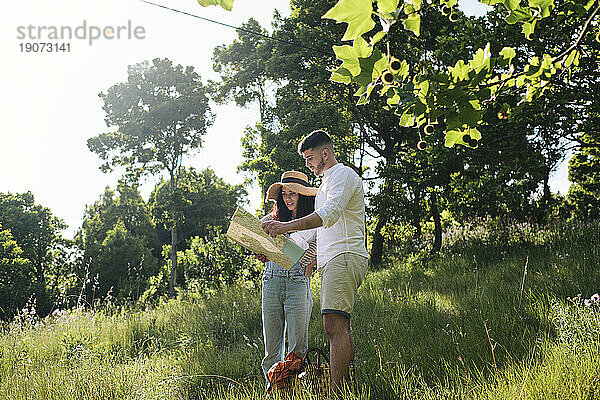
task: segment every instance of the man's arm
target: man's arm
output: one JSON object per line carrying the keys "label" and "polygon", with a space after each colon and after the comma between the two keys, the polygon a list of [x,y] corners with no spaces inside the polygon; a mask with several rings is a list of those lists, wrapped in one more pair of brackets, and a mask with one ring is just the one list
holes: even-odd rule
{"label": "man's arm", "polygon": [[263,222],[262,227],[266,233],[273,237],[287,232],[305,230],[316,228],[322,226],[322,219],[314,212],[307,216],[287,222],[283,222],[272,220]]}

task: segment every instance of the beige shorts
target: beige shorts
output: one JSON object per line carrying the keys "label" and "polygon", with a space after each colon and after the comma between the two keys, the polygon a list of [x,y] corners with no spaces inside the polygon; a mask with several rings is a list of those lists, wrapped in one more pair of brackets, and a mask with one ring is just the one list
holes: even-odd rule
{"label": "beige shorts", "polygon": [[341,253],[331,259],[321,270],[321,314],[335,313],[343,315],[349,318],[353,309],[358,289],[362,282],[365,276],[368,262],[367,258],[354,253]]}

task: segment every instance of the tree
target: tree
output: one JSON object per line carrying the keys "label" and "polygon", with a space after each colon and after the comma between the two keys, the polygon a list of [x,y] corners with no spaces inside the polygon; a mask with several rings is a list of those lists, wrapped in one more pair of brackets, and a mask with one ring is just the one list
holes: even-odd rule
{"label": "tree", "polygon": [[[192,168],[188,169],[182,168],[180,174],[178,190],[176,194],[178,205],[177,223],[178,231],[178,237],[184,243],[180,248],[185,250],[189,247],[187,242],[194,236],[208,237],[214,229],[224,233],[235,210],[237,205],[244,202],[247,194],[241,185],[228,185],[209,168],[199,172]],[[169,216],[170,198],[168,182],[160,181],[150,195],[149,204],[149,210],[156,225],[160,236],[164,236],[165,231],[161,231],[161,227],[170,227],[173,223]]]}
{"label": "tree", "polygon": [[[292,15],[284,19],[275,18],[273,37],[279,42],[269,44],[269,58],[263,61],[267,78],[279,85],[274,95],[273,121],[253,129],[247,129],[243,142],[245,160],[240,169],[257,173],[259,183],[265,187],[276,180],[283,169],[303,167],[292,144],[316,127],[326,128],[334,138],[341,161],[354,166],[361,175],[368,175],[373,179],[373,171],[365,173],[367,166],[364,160],[367,156],[382,161],[378,171],[388,171],[378,177],[387,181],[376,186],[380,191],[375,196],[383,197],[398,193],[391,186],[404,184],[398,173],[401,169],[392,167],[413,150],[416,143],[409,134],[416,129],[399,126],[400,118],[382,109],[386,102],[376,99],[363,107],[357,107],[351,89],[330,82],[327,69],[335,67],[336,61],[328,51],[341,27],[320,18],[329,7],[331,2],[320,2],[297,0],[292,3]],[[431,62],[429,55],[437,45],[436,40],[444,34],[444,20],[432,12],[429,17],[438,21],[435,32],[428,32],[420,38],[409,38],[404,31],[394,32],[394,38],[405,35],[411,46],[397,48],[407,52],[406,56],[415,60],[424,59],[423,63]],[[401,200],[395,197],[392,202],[380,201],[376,198],[371,199],[369,213],[377,219],[373,235],[371,258],[375,263],[381,259],[383,247],[382,229]],[[224,84],[232,81],[231,77],[249,75],[242,64],[228,63],[228,74],[224,78]],[[421,180],[417,182],[416,177],[407,173],[402,176],[407,179],[414,179],[413,189],[421,191],[415,198],[428,191]],[[246,53],[236,54],[237,58],[244,56],[251,59],[257,54],[264,54],[259,50],[251,50],[234,42],[230,47],[247,49]],[[310,43],[310,48],[281,42],[292,41],[296,43]],[[259,47],[269,42],[262,39],[254,43]],[[439,175],[435,169],[429,168],[429,174]],[[220,57],[218,63],[228,62],[228,58]],[[390,175],[390,171],[396,171],[396,175]],[[253,65],[249,59],[245,64]],[[246,38],[240,35],[240,42]],[[436,181],[430,178],[431,185]]]}
{"label": "tree", "polygon": [[[116,84],[100,95],[104,103],[105,119],[108,127],[115,130],[89,139],[88,146],[91,151],[97,153],[104,162],[100,170],[107,171],[117,167],[124,167],[128,175],[136,179],[143,174],[150,174],[167,171],[169,178],[169,190],[171,195],[176,194],[180,169],[185,155],[202,146],[202,137],[214,119],[208,103],[207,89],[201,81],[201,77],[190,67],[174,66],[169,59],[154,59],[152,63],[144,62],[128,67],[128,82]],[[174,297],[175,289],[178,239],[176,225],[171,225],[172,266],[169,287],[169,294]],[[175,203],[173,200],[170,211],[172,216],[176,215]]]}
{"label": "tree", "polygon": [[[35,203],[34,196],[30,191],[22,194],[0,193],[0,224],[6,229],[10,230],[12,237],[17,243],[22,251],[21,257],[28,260],[31,264],[34,273],[33,278],[39,290],[45,292],[47,275],[51,272],[54,254],[54,250],[65,243],[59,232],[66,228],[65,222],[52,215],[50,209]],[[41,291],[37,296],[46,296]],[[51,306],[47,304],[42,306]],[[42,299],[38,298],[38,302]]]}
{"label": "tree", "polygon": [[575,216],[580,219],[585,221],[600,218],[600,137],[597,130],[592,133],[582,135],[580,139],[584,146],[581,150],[572,157],[569,163],[569,178],[573,183],[569,190],[568,196],[568,200],[574,207]]}
{"label": "tree", "polygon": [[270,82],[266,70],[266,62],[272,49],[271,42],[264,39],[268,32],[262,28],[256,20],[250,18],[247,23],[243,23],[238,33],[239,40],[228,46],[223,45],[215,48],[213,52],[213,68],[221,77],[221,81],[217,86],[215,100],[222,102],[228,101],[232,98],[238,106],[244,107],[253,102],[258,102],[260,114],[260,122],[264,124],[270,119],[270,109],[267,98],[267,93]]}
{"label": "tree", "polygon": [[23,252],[12,236],[10,230],[4,230],[0,222],[0,320],[5,320],[13,316],[16,311],[22,308],[30,294],[30,286],[34,278],[34,272],[30,262],[26,259],[22,257]]}
{"label": "tree", "polygon": [[[390,34],[392,26],[401,24],[405,30],[417,36],[421,34],[422,16],[431,9],[438,9],[453,23],[460,19],[456,10],[457,0],[437,0],[424,3],[420,0],[339,0],[322,16],[347,25],[341,41],[352,41],[352,45],[334,46],[335,53],[342,63],[332,74],[331,79],[336,82],[355,85],[360,88],[353,94],[359,98],[357,104],[367,104],[375,88],[387,101],[387,106],[397,115],[402,116],[402,125],[422,127],[444,121],[445,145],[451,147],[457,144],[475,148],[481,136],[479,129],[486,106],[495,104],[498,96],[506,89],[519,91],[525,101],[531,101],[544,95],[558,77],[570,72],[579,64],[580,46],[588,33],[593,32],[600,42],[595,19],[600,12],[600,1],[566,0],[557,4],[552,0],[530,0],[527,4],[511,0],[481,0],[486,4],[503,8],[508,14],[504,19],[508,25],[521,24],[524,38],[533,40],[537,23],[551,16],[556,26],[569,27],[570,33],[548,53],[533,53],[522,69],[516,70],[513,61],[518,52],[513,48],[505,47],[492,55],[489,44],[477,49],[469,60],[461,58],[445,65],[423,68],[400,58],[388,47],[385,53],[378,51],[374,45]],[[228,10],[232,7],[233,0],[198,0],[202,6],[217,4]]]}
{"label": "tree", "polygon": [[[389,50],[384,54],[376,53],[374,45],[389,34],[391,27],[400,21],[404,28],[419,37],[421,29],[421,16],[430,8],[438,8],[453,21],[460,19],[455,10],[456,0],[441,0],[424,4],[419,0],[400,2],[396,0],[340,0],[323,16],[348,24],[342,41],[353,41],[352,45],[333,47],[342,63],[332,74],[332,80],[342,83],[358,85],[358,104],[366,104],[375,89],[384,97],[395,114],[400,115],[404,126],[423,126],[434,124],[442,117],[445,123],[445,146],[459,144],[469,147],[476,147],[481,135],[479,130],[485,109],[494,103],[504,90],[519,91],[525,101],[531,101],[544,95],[552,85],[552,81],[579,64],[581,41],[594,25],[593,21],[600,11],[600,3],[592,1],[567,0],[557,5],[557,12],[553,14],[555,4],[553,0],[530,1],[528,5],[508,0],[489,0],[484,3],[502,5],[509,14],[504,21],[509,24],[521,23],[525,38],[533,40],[536,23],[552,15],[556,24],[569,27],[571,33],[549,53],[533,53],[522,70],[516,70],[513,60],[517,55],[515,48],[507,47],[492,53],[489,43],[476,51],[469,60],[459,59],[440,68],[416,68]],[[376,33],[366,40],[362,35],[371,34],[376,25],[373,15],[381,21]]]}
{"label": "tree", "polygon": [[[92,294],[92,290],[87,284],[89,298],[107,295],[109,288],[114,287],[113,295],[119,295],[119,291],[137,274],[143,279],[156,263],[161,254],[161,245],[146,205],[138,190],[137,185],[128,183],[122,180],[118,183],[116,192],[107,187],[98,201],[86,207],[83,222],[76,236],[76,242],[83,251],[77,274],[82,283],[92,278],[96,286],[96,292]],[[127,255],[126,246],[122,246],[118,243],[126,243],[132,250]],[[110,260],[115,261],[115,265],[110,265]]]}
{"label": "tree", "polygon": [[92,291],[91,299],[103,297],[109,293],[120,299],[130,297],[135,300],[145,291],[146,280],[157,272],[158,262],[152,255],[143,238],[134,236],[126,229],[123,222],[119,221],[107,234],[99,249],[98,261],[96,270],[90,272],[95,285],[87,289]]}
{"label": "tree", "polygon": [[[275,181],[282,167],[298,165],[292,144],[317,122],[325,124],[340,121],[336,142],[352,145],[345,148],[344,156],[372,183],[368,211],[372,220],[371,260],[377,263],[382,257],[384,245],[382,232],[388,223],[408,222],[414,226],[415,237],[420,237],[422,220],[432,218],[434,223],[434,251],[441,247],[441,211],[451,209],[455,217],[461,220],[479,216],[506,217],[530,220],[536,206],[536,191],[541,187],[542,197],[537,203],[541,219],[549,197],[548,176],[564,156],[575,119],[571,117],[576,106],[563,101],[567,92],[557,82],[541,96],[531,96],[531,103],[523,103],[515,84],[510,92],[497,90],[493,101],[470,103],[466,97],[455,104],[456,120],[449,120],[442,115],[423,124],[417,124],[405,115],[394,113],[397,98],[391,88],[382,96],[366,96],[368,90],[387,89],[380,82],[366,89],[356,85],[330,85],[324,72],[337,64],[327,49],[342,27],[320,18],[332,3],[294,0],[290,17],[275,20],[272,36],[277,42],[269,45],[270,53],[238,45],[248,52],[235,54],[237,58],[248,57],[247,63],[230,63],[227,78],[249,76],[246,67],[257,54],[268,54],[268,60],[261,59],[267,79],[276,83],[278,89],[274,92],[273,121],[247,130],[243,142],[245,160],[240,169],[257,173],[262,186]],[[423,86],[414,87],[425,98],[439,71],[469,56],[473,49],[489,47],[491,52],[502,52],[503,46],[517,49],[521,57],[513,56],[509,48],[505,52],[515,69],[525,69],[534,54],[552,51],[568,41],[571,27],[538,30],[542,40],[527,41],[515,26],[507,26],[499,11],[479,19],[462,17],[459,11],[453,10],[456,22],[450,21],[437,7],[427,6],[420,13],[423,23],[418,36],[396,24],[390,26],[384,40],[364,42],[357,38],[353,46],[334,46],[334,52],[343,63],[341,67],[366,74],[353,77],[371,83],[369,69],[388,68],[387,55],[392,54],[400,61],[395,77],[402,71],[426,71],[433,77]],[[461,137],[455,143],[472,145],[445,150],[443,144],[448,144],[448,128],[458,123],[463,105],[478,133],[487,135],[478,141],[469,136]],[[444,101],[455,102],[453,96],[469,90],[470,66],[454,94],[447,95]],[[377,167],[367,171],[364,157],[376,160]],[[405,100],[416,96],[408,90],[399,97]],[[269,41],[262,38],[253,42],[258,47]],[[316,113],[327,116],[328,121],[320,122]],[[583,67],[586,57],[582,53],[578,61]],[[579,98],[569,87],[571,100]],[[573,70],[572,79],[580,74],[580,70]],[[488,61],[500,65],[507,60]],[[484,63],[486,55],[483,49],[480,54]],[[547,113],[549,107],[558,113]]]}
{"label": "tree", "polygon": [[117,185],[116,192],[107,187],[98,201],[86,207],[82,224],[76,236],[77,241],[84,252],[86,259],[94,258],[98,248],[105,239],[108,231],[112,230],[119,221],[123,223],[128,232],[137,237],[144,239],[148,247],[152,249],[155,257],[159,257],[161,253],[161,245],[156,234],[155,227],[148,211],[146,203],[140,195],[137,185],[132,185],[122,180]]}
{"label": "tree", "polygon": [[217,288],[231,284],[240,279],[256,282],[260,275],[261,270],[255,259],[246,255],[244,248],[231,241],[228,237],[221,233],[214,231],[203,237],[195,236],[190,239],[189,248],[179,253],[186,278],[186,283],[193,284],[199,289]]}
{"label": "tree", "polygon": [[[322,88],[331,86],[323,59],[328,59],[331,67],[335,59],[330,56],[322,57],[327,51],[327,43],[321,45],[323,54],[318,54],[293,46],[241,31],[238,35],[238,39],[229,45],[216,48],[213,57],[214,69],[222,75],[217,87],[219,98],[233,98],[238,105],[247,106],[250,101],[258,101],[261,109],[261,121],[255,127],[247,127],[242,141],[244,161],[238,169],[256,177],[263,194],[272,182],[278,181],[283,171],[291,169],[301,170],[305,166],[296,151],[295,144],[305,135],[318,127],[327,129],[330,134],[335,137],[341,159],[346,161],[351,148],[357,145],[350,142],[351,128],[346,117],[338,112],[339,108],[334,99],[327,97],[332,93]],[[283,41],[297,34],[305,35],[309,29],[299,32],[292,31],[299,26],[275,14],[273,35]],[[265,31],[251,18],[242,28],[265,34]],[[321,97],[315,101],[314,92]],[[263,208],[269,207],[265,202]]]}

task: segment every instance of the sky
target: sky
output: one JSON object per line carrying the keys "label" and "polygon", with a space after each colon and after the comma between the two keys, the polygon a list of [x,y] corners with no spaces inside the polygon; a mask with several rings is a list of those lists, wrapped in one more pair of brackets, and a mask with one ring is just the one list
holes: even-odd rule
{"label": "sky", "polygon": [[[211,56],[215,46],[230,43],[238,37],[235,30],[150,5],[138,0],[27,0],[15,1],[1,0],[0,29],[0,52],[4,61],[0,64],[0,119],[2,123],[0,146],[0,193],[22,193],[31,190],[37,203],[49,208],[54,215],[64,220],[69,227],[63,234],[71,238],[81,224],[86,206],[98,200],[106,185],[115,188],[121,172],[104,173],[99,170],[101,160],[87,148],[87,140],[107,131],[99,93],[127,79],[127,66],[156,58],[168,58],[176,64],[194,67],[204,80],[219,78],[212,68]],[[245,179],[236,169],[242,161],[241,139],[245,127],[259,121],[259,112],[256,104],[242,109],[232,104],[218,106],[213,104],[212,108],[217,117],[205,135],[203,147],[192,156],[183,159],[184,166],[199,169],[209,167],[229,184],[241,184]],[[154,0],[155,3],[236,26],[253,17],[264,27],[269,27],[274,8],[284,15],[289,15],[289,0],[236,0],[231,13],[214,6],[203,8],[194,0]],[[69,52],[23,52],[28,43],[37,42],[38,27],[49,27],[41,32],[46,38],[52,27],[68,26],[81,37],[85,29],[85,39],[75,38],[52,41],[70,45]],[[568,186],[566,163],[562,163],[550,182],[552,190],[566,193]],[[481,14],[485,7],[473,0],[460,0],[459,7],[468,14]],[[254,184],[249,189],[250,210],[258,208],[262,195]],[[140,190],[146,199],[156,180],[148,179]],[[94,33],[106,30],[113,39],[89,40]]]}

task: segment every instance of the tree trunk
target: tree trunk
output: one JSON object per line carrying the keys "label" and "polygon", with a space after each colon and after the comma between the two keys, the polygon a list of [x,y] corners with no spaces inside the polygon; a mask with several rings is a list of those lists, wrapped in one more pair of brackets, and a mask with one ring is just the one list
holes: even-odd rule
{"label": "tree trunk", "polygon": [[440,251],[442,244],[442,233],[441,218],[437,204],[437,194],[432,191],[430,200],[431,202],[431,212],[433,217],[434,223],[434,242],[432,250],[432,253],[436,253]]}
{"label": "tree trunk", "polygon": [[380,264],[382,260],[384,239],[381,233],[382,229],[385,225],[388,219],[385,215],[383,210],[379,215],[377,224],[375,230],[373,234],[373,238],[370,257],[370,262],[372,265],[376,265]]}
{"label": "tree trunk", "polygon": [[37,260],[35,260],[35,273],[37,280],[37,282],[44,285],[45,287],[45,276],[44,269],[42,261],[45,255],[43,250],[41,244],[38,243],[36,247],[36,252]]}
{"label": "tree trunk", "polygon": [[551,195],[549,184],[549,180],[550,170],[549,168],[545,168],[544,174],[543,187],[543,193],[539,203],[538,222],[539,224],[543,224],[547,213],[548,205],[550,201]]}
{"label": "tree trunk", "polygon": [[169,284],[169,297],[174,298],[175,296],[175,287],[177,275],[177,233],[176,226],[173,226],[171,230],[171,264],[172,262]]}
{"label": "tree trunk", "polygon": [[171,201],[171,215],[173,219],[173,225],[171,229],[171,268],[169,284],[168,291],[169,289],[169,297],[174,298],[175,296],[175,288],[177,273],[177,225],[176,220],[175,205],[173,200],[173,196],[175,189],[176,184],[175,177],[173,173],[171,173],[170,187]]}
{"label": "tree trunk", "polygon": [[420,192],[415,192],[414,204],[413,221],[413,226],[414,226],[416,230],[413,240],[417,241],[421,239],[422,233],[420,221]]}

